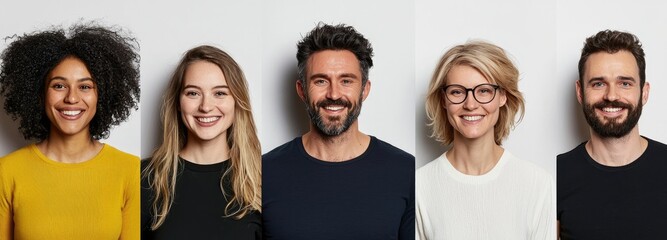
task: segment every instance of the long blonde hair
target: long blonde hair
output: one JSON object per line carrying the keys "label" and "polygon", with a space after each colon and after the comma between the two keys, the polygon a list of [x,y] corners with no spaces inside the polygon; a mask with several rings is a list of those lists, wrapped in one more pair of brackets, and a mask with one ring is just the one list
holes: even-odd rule
{"label": "long blonde hair", "polygon": [[223,73],[235,102],[235,118],[228,132],[227,141],[230,148],[230,168],[224,172],[220,185],[226,197],[229,193],[224,192],[222,180],[229,175],[231,180],[233,193],[225,209],[226,215],[241,218],[253,210],[261,212],[261,150],[251,109],[246,79],[239,65],[225,52],[215,47],[203,45],[192,49],[185,53],[174,73],[164,96],[161,108],[161,121],[163,125],[163,142],[154,152],[151,160],[141,176],[148,178],[149,186],[156,193],[152,202],[151,212],[153,216],[151,227],[153,231],[163,224],[173,202],[179,162],[179,152],[185,146],[187,138],[187,129],[183,123],[178,111],[180,95],[183,88],[183,79],[185,71],[190,64],[197,61],[206,61],[218,65]]}

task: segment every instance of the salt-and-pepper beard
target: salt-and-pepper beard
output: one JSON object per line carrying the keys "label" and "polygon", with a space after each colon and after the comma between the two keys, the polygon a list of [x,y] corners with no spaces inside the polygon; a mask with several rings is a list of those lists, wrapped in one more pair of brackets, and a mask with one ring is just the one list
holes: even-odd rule
{"label": "salt-and-pepper beard", "polygon": [[[360,114],[360,112],[362,105],[363,89],[359,96],[358,104],[354,106],[347,100],[339,99],[335,100],[329,99],[325,99],[319,102],[312,104],[310,103],[310,99],[307,92],[304,92],[306,109],[309,115],[311,121],[316,127],[320,133],[330,137],[337,136],[347,131],[351,125],[355,122]],[[349,109],[347,113],[346,118],[341,124],[332,124],[329,126],[323,121],[323,117],[319,113],[319,109],[328,105],[336,105],[343,106]],[[339,120],[338,117],[332,117],[328,120],[332,122]]]}

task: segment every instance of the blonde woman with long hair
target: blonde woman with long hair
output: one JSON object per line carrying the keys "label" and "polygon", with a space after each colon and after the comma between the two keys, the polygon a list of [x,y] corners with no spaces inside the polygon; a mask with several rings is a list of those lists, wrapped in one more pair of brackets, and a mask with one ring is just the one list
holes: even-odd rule
{"label": "blonde woman with long hair", "polygon": [[142,239],[261,239],[261,152],[250,105],[247,83],[240,67],[228,54],[217,48],[209,46],[200,46],[187,51],[176,69],[164,96],[161,111],[161,120],[163,124],[163,142],[154,152],[152,157],[142,163]]}

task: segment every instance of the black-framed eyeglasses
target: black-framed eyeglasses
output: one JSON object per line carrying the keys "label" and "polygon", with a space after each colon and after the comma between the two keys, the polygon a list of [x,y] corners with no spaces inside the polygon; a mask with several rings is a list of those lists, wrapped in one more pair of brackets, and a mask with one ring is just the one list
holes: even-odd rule
{"label": "black-framed eyeglasses", "polygon": [[459,104],[463,102],[467,99],[468,93],[469,91],[473,93],[473,96],[476,101],[482,104],[490,103],[495,97],[497,91],[500,87],[498,85],[490,84],[482,84],[478,85],[473,88],[465,88],[463,85],[453,84],[442,87],[442,90],[446,97],[451,103],[455,104]]}

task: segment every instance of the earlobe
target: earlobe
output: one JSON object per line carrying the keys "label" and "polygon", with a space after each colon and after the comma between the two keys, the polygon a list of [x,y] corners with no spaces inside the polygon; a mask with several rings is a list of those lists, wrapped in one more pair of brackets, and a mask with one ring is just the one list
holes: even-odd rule
{"label": "earlobe", "polygon": [[649,96],[650,86],[649,82],[645,82],[645,83],[642,90],[642,105],[645,105],[647,103]]}
{"label": "earlobe", "polygon": [[371,87],[371,83],[370,79],[368,80],[367,80],[363,88],[362,89],[362,97],[363,95],[362,101],[364,101],[367,97],[370,91]]}
{"label": "earlobe", "polygon": [[576,80],[575,82],[575,86],[577,99],[580,104],[582,103],[582,92],[583,90],[580,83],[580,80]]}
{"label": "earlobe", "polygon": [[296,80],[296,82],[295,86],[297,94],[302,101],[305,101],[304,95],[304,91],[302,82],[300,80]]}
{"label": "earlobe", "polygon": [[505,106],[507,100],[507,96],[504,90],[503,92],[502,90],[501,95],[500,101],[500,106],[498,107],[502,107]]}

